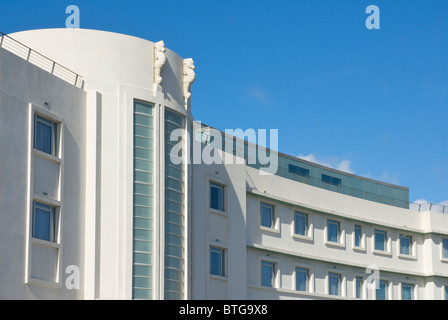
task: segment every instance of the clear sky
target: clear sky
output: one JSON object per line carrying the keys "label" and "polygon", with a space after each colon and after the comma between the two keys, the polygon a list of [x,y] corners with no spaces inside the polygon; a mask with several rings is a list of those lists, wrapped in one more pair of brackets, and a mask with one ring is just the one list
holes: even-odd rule
{"label": "clear sky", "polygon": [[[19,0],[2,0],[0,8],[0,31],[5,33],[44,28],[64,28],[67,15],[64,11],[68,5],[77,5],[80,10],[80,27],[122,33],[154,41],[164,40],[166,46],[185,58],[193,57],[196,68],[196,81],[192,86],[192,108],[195,119],[219,129],[279,129],[279,151],[368,177],[409,187],[411,201],[422,199],[436,203],[448,200],[448,0],[282,0],[274,1],[254,0],[226,1],[204,0],[123,1],[115,0]],[[380,10],[380,30],[368,30],[364,24],[368,16],[365,12],[368,5],[377,5]]]}

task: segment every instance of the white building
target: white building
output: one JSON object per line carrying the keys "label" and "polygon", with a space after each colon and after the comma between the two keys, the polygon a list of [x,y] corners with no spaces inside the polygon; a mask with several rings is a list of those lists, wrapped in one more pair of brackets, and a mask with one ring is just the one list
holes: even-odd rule
{"label": "white building", "polygon": [[[72,29],[22,31],[0,39],[0,299],[331,299],[447,299],[448,273],[448,212],[424,211],[417,212],[409,209],[408,189],[338,171],[278,153],[278,169],[274,175],[261,174],[261,164],[253,162],[251,151],[258,147],[223,135],[224,141],[232,141],[231,153],[246,159],[246,164],[190,164],[195,153],[213,145],[212,133],[206,125],[195,131],[191,108],[190,87],[195,78],[193,59],[183,59],[159,42],[155,43],[129,36],[100,31]],[[184,151],[178,165],[170,151],[178,143],[168,138],[181,128]],[[373,278],[377,287],[370,289]]]}

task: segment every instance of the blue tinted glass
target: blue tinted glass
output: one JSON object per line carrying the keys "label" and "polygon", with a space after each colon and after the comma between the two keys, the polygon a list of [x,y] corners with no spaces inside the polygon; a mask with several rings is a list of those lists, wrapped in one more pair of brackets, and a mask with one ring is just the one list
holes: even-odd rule
{"label": "blue tinted glass", "polygon": [[443,258],[448,258],[448,239],[443,239]]}
{"label": "blue tinted glass", "polygon": [[400,235],[400,254],[402,254],[409,255],[410,253],[410,238],[411,237],[407,236]]}
{"label": "blue tinted glass", "polygon": [[339,274],[333,273],[329,273],[329,295],[339,295],[340,276]]}
{"label": "blue tinted glass", "polygon": [[223,187],[219,185],[211,183],[210,186],[210,207],[217,210],[224,211],[223,202]]}
{"label": "blue tinted glass", "polygon": [[362,298],[362,277],[356,277],[356,298]]}
{"label": "blue tinted glass", "polygon": [[50,241],[50,226],[51,214],[49,210],[44,210],[36,207],[34,211],[33,232],[33,237],[36,238],[48,241]]}
{"label": "blue tinted glass", "polygon": [[341,179],[333,177],[323,174],[322,175],[322,182],[336,186],[341,186]]}
{"label": "blue tinted glass", "polygon": [[308,270],[304,268],[296,268],[296,290],[301,291],[307,291],[307,286]]}
{"label": "blue tinted glass", "polygon": [[52,154],[52,134],[53,126],[52,122],[38,116],[35,116],[35,143],[34,147],[36,149],[49,154]]}
{"label": "blue tinted glass", "polygon": [[386,300],[387,296],[386,297],[387,282],[384,280],[380,280],[379,287],[380,288],[376,289],[376,300]]}
{"label": "blue tinted glass", "polygon": [[355,227],[355,245],[356,247],[360,247],[361,243],[361,226],[357,225]]}
{"label": "blue tinted glass", "polygon": [[265,261],[262,261],[261,266],[261,284],[262,286],[273,287],[273,281],[274,267],[273,263]]}
{"label": "blue tinted glass", "polygon": [[295,214],[295,233],[299,235],[306,235],[307,227],[307,215],[303,213],[297,212]]}
{"label": "blue tinted glass", "polygon": [[385,251],[385,232],[380,230],[375,230],[375,250],[384,251]]}
{"label": "blue tinted glass", "polygon": [[224,275],[223,270],[223,250],[218,248],[211,247],[210,250],[210,274],[222,276]]}
{"label": "blue tinted glass", "polygon": [[338,242],[339,226],[339,222],[331,220],[328,220],[328,241],[334,242]]}
{"label": "blue tinted glass", "polygon": [[288,165],[288,170],[290,173],[297,174],[304,177],[309,177],[309,170],[307,169],[302,168],[291,164]]}
{"label": "blue tinted glass", "polygon": [[261,205],[261,225],[265,227],[272,228],[273,222],[273,209],[272,205],[263,203]]}
{"label": "blue tinted glass", "polygon": [[409,284],[402,284],[402,300],[412,300],[413,296],[412,293],[413,289],[413,285]]}

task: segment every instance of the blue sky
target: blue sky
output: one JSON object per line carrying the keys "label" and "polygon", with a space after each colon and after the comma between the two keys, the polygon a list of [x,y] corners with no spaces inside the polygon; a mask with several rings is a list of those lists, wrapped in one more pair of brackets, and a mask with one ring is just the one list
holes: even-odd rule
{"label": "blue sky", "polygon": [[[448,0],[392,1],[335,0],[223,1],[204,0],[176,1],[61,0],[41,1],[5,1],[0,6],[0,32],[9,33],[32,29],[65,27],[65,8],[71,4],[79,6],[81,28],[103,30],[132,35],[152,41],[164,40],[166,46],[185,58],[193,57],[196,67],[196,81],[192,87],[192,106],[195,119],[221,129],[279,129],[279,151],[376,179],[409,187],[411,202],[421,198],[436,203],[448,200]],[[380,8],[380,30],[369,30],[365,27],[366,7],[373,4]]]}

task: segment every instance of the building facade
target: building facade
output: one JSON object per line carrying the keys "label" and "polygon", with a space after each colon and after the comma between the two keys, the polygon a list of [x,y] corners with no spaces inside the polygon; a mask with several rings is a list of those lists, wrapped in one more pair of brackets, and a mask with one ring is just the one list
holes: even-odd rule
{"label": "building facade", "polygon": [[[195,122],[191,105],[191,86],[195,79],[194,60],[180,58],[160,41],[155,43],[134,37],[101,31],[74,29],[30,30],[2,36],[0,50],[0,293],[0,299],[326,299],[448,299],[448,212],[410,210],[409,189],[335,170],[269,150]],[[266,155],[276,160],[274,174],[266,174]],[[205,154],[234,161],[196,162]]]}

